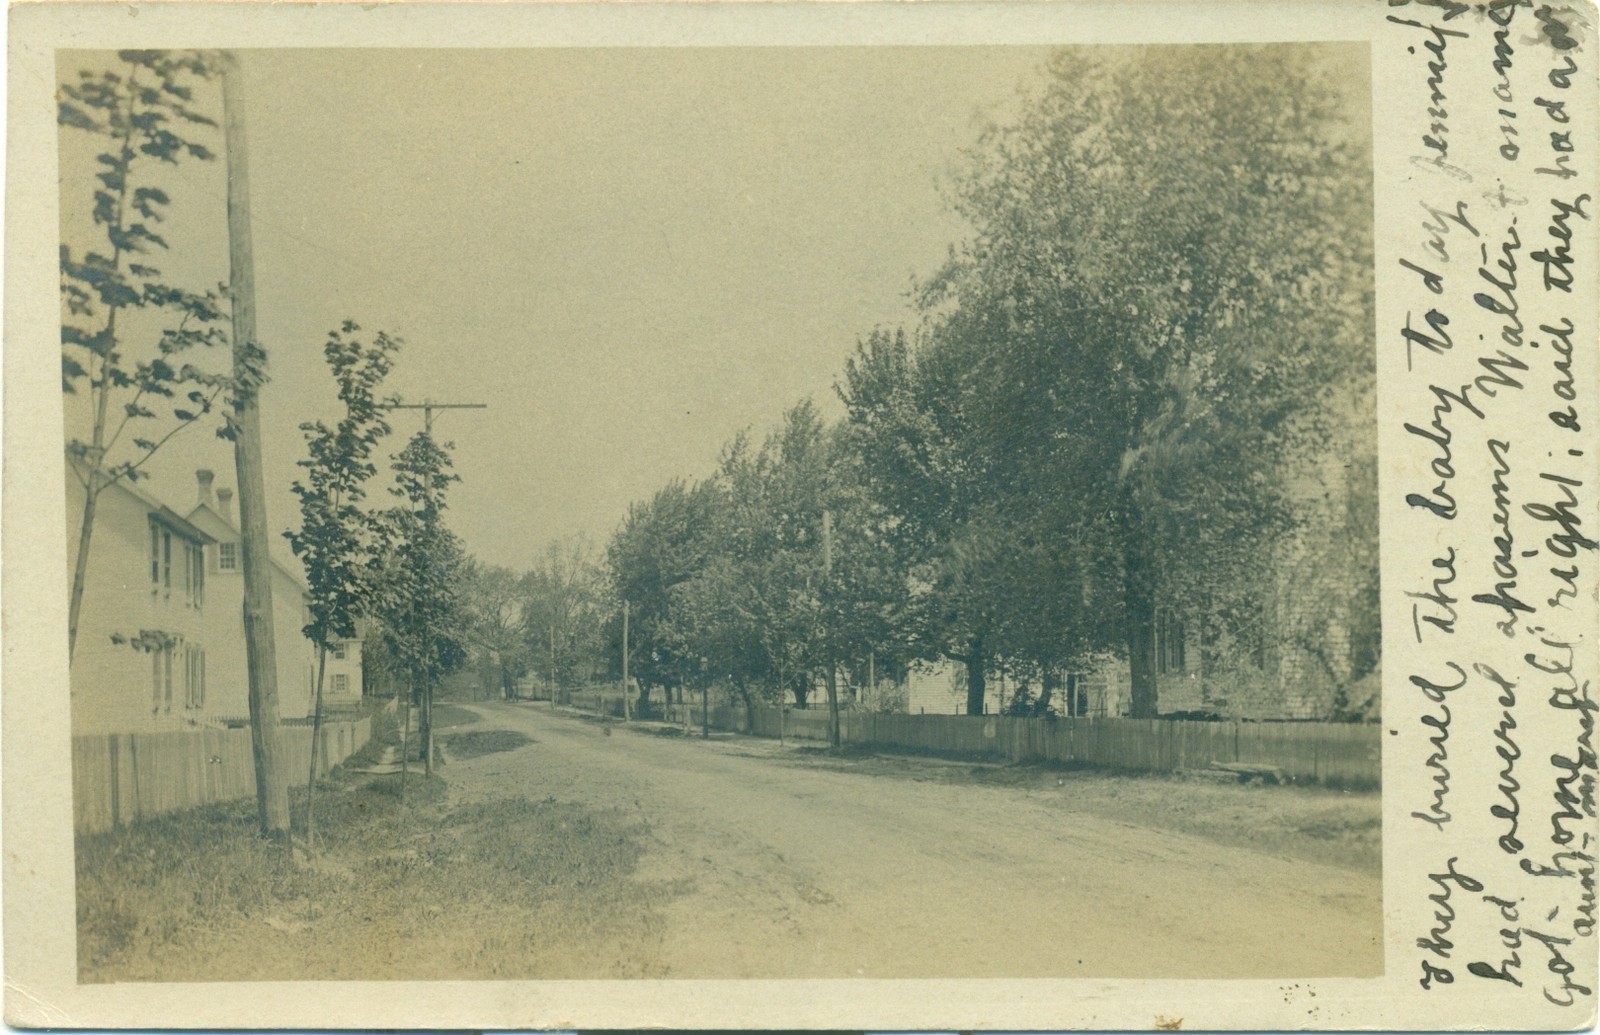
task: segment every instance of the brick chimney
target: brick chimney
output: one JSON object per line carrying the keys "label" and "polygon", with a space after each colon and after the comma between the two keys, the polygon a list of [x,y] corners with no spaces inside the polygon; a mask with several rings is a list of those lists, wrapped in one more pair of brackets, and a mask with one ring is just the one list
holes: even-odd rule
{"label": "brick chimney", "polygon": [[217,489],[217,498],[221,515],[226,520],[231,524],[233,520],[231,510],[231,506],[234,493],[232,489],[227,488]]}
{"label": "brick chimney", "polygon": [[200,505],[213,506],[213,490],[214,472],[208,469],[199,469],[195,471],[199,490],[198,501]]}

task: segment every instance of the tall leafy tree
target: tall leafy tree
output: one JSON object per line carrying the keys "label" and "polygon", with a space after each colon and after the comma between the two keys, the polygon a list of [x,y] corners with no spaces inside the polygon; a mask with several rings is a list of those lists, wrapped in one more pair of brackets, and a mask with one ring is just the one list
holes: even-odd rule
{"label": "tall leafy tree", "polygon": [[608,598],[603,571],[594,559],[590,544],[582,537],[548,543],[533,568],[522,580],[523,634],[526,651],[555,687],[567,688],[584,682],[598,670],[617,658],[614,651],[607,651],[602,632],[610,616],[619,609]]}
{"label": "tall leafy tree", "polygon": [[316,647],[317,659],[306,829],[308,847],[314,844],[316,771],[320,748],[326,654],[332,647],[357,635],[357,619],[368,610],[372,589],[367,579],[373,569],[378,541],[373,516],[365,509],[366,485],[377,469],[372,454],[390,430],[378,394],[393,364],[400,343],[380,330],[370,344],[361,339],[359,326],[349,320],[329,335],[323,350],[345,412],[332,426],[320,420],[301,424],[309,454],[298,463],[305,475],[291,486],[300,506],[300,528],[284,534],[305,568],[310,594],[310,619],[303,631]]}
{"label": "tall leafy tree", "polygon": [[[632,644],[632,674],[638,677],[642,689],[652,685],[662,687],[669,695],[699,668],[699,654],[689,651],[670,628],[673,589],[704,569],[712,548],[719,504],[716,487],[707,482],[690,485],[673,480],[647,500],[634,503],[606,549],[606,565],[615,599],[629,601]],[[620,614],[607,625],[607,641],[620,647]]]}
{"label": "tall leafy tree", "polygon": [[793,692],[802,708],[819,678],[827,692],[832,723],[836,729],[840,698],[836,673],[870,666],[881,651],[887,666],[904,653],[896,643],[906,584],[886,544],[885,514],[865,491],[849,440],[824,422],[809,400],[789,409],[782,423],[755,448],[744,434],[727,445],[717,474],[699,488],[703,511],[697,533],[694,567],[669,589],[664,631],[673,652],[704,663],[707,677],[728,684],[748,709],[758,700]]}
{"label": "tall leafy tree", "polygon": [[[879,330],[860,343],[837,387],[848,417],[834,430],[801,406],[757,449],[743,436],[728,447],[717,476],[695,487],[671,486],[632,512],[608,551],[620,592],[636,602],[651,661],[693,670],[700,658],[736,688],[790,683],[802,702],[819,674],[829,683],[838,662],[886,651],[891,665],[944,656],[966,665],[968,712],[984,712],[990,672],[1007,671],[1029,687],[1030,708],[1048,708],[1062,672],[1113,653],[1129,659],[1135,715],[1156,714],[1155,647],[1159,613],[1220,616],[1241,627],[1260,617],[1260,571],[1307,521],[1308,459],[1349,446],[1356,467],[1368,451],[1342,434],[1327,391],[1361,397],[1371,383],[1367,148],[1313,54],[1290,47],[1128,49],[1107,57],[1063,50],[1015,123],[990,130],[953,195],[975,234],[922,289],[923,325],[914,336]],[[1350,653],[1371,654],[1372,636],[1356,629]]]}
{"label": "tall leafy tree", "polygon": [[726,556],[711,557],[695,576],[673,588],[670,620],[663,631],[677,653],[705,658],[708,676],[726,681],[745,708],[747,719],[756,702],[773,694],[769,685],[772,668],[769,644],[760,634],[765,627],[761,617],[766,610],[765,587],[750,580],[751,570]]}
{"label": "tall leafy tree", "polygon": [[1134,715],[1156,714],[1155,631],[1159,607],[1203,610],[1216,597],[1248,591],[1254,567],[1295,524],[1292,490],[1297,461],[1332,442],[1320,403],[1330,386],[1370,380],[1369,159],[1363,141],[1346,127],[1342,102],[1309,54],[1292,46],[1143,48],[1111,59],[1064,51],[1049,66],[1048,82],[1015,123],[990,132],[957,196],[959,207],[977,229],[973,239],[930,286],[925,298],[945,362],[963,373],[978,434],[967,440],[996,464],[987,480],[1002,487],[1024,477],[1053,488],[1023,508],[1035,533],[1089,545],[1079,575],[1086,608],[1112,618],[1089,626],[1124,630],[1114,647],[1129,658]]}
{"label": "tall leafy tree", "polygon": [[160,181],[163,168],[215,158],[207,142],[217,124],[196,99],[196,90],[218,75],[214,62],[196,52],[120,51],[115,68],[83,71],[58,89],[58,122],[62,129],[87,134],[103,142],[90,195],[93,221],[104,241],[79,252],[64,243],[60,253],[63,390],[81,398],[88,428],[86,435],[68,434],[67,450],[84,495],[69,603],[69,656],[74,650],[100,495],[119,480],[134,481],[166,441],[209,414],[229,379],[185,361],[190,353],[227,344],[226,317],[219,291],[194,292],[169,283],[150,259],[169,245],[158,229],[172,201]]}
{"label": "tall leafy tree", "polygon": [[469,560],[463,573],[463,593],[471,621],[471,647],[481,682],[486,686],[493,685],[501,699],[510,700],[515,696],[517,681],[527,672],[531,658],[528,646],[529,595],[526,575],[521,576],[507,568]]}
{"label": "tall leafy tree", "polygon": [[778,681],[787,681],[802,706],[819,676],[828,695],[831,721],[837,701],[825,609],[830,596],[828,562],[824,540],[824,521],[832,503],[827,437],[816,408],[807,400],[787,411],[781,424],[768,435],[746,469],[724,467],[738,503],[737,523],[745,532],[745,558],[753,584],[762,588],[760,621],[783,635],[777,642]]}
{"label": "tall leafy tree", "polygon": [[826,665],[823,623],[824,561],[822,535],[823,514],[829,505],[823,427],[813,406],[805,402],[786,413],[783,423],[754,448],[745,434],[737,437],[726,447],[718,473],[704,488],[711,504],[702,566],[674,592],[677,637],[685,653],[707,658],[708,676],[729,682],[748,708],[756,695],[778,697],[790,691],[804,708],[816,679]]}
{"label": "tall leafy tree", "polygon": [[831,658],[850,672],[857,686],[864,685],[869,672],[900,672],[914,655],[914,635],[908,621],[912,613],[905,559],[895,542],[895,515],[873,495],[865,461],[845,423],[829,427],[826,434],[828,485],[827,503],[831,519],[831,562],[825,582],[824,622]]}
{"label": "tall leafy tree", "polygon": [[903,331],[876,331],[859,344],[837,388],[848,411],[846,433],[869,495],[886,513],[879,521],[884,545],[906,584],[905,607],[913,653],[927,659],[944,656],[966,666],[968,713],[983,713],[987,675],[995,657],[996,611],[1006,598],[994,561],[1007,547],[990,518],[996,509],[997,490],[972,401],[981,370],[956,350],[930,343],[917,350]]}
{"label": "tall leafy tree", "polygon": [[389,492],[398,500],[379,525],[381,548],[378,554],[376,582],[382,589],[375,599],[386,648],[409,682],[403,726],[408,729],[411,704],[420,706],[419,739],[426,772],[431,775],[433,762],[432,703],[438,682],[465,662],[467,622],[461,599],[461,572],[466,559],[459,540],[442,522],[448,487],[455,480],[448,450],[424,430],[413,436],[393,461],[394,483]]}
{"label": "tall leafy tree", "polygon": [[[792,613],[772,615],[774,627],[794,630],[783,652],[820,676],[829,706],[831,740],[838,746],[840,697],[839,677],[881,651],[887,659],[898,655],[908,587],[891,540],[889,516],[865,488],[863,464],[849,436],[826,424],[808,399],[787,411],[782,425],[766,439],[756,465],[757,502],[746,511],[766,511],[771,526],[757,568],[772,586],[771,601]],[[760,520],[749,518],[744,522],[760,528]]]}

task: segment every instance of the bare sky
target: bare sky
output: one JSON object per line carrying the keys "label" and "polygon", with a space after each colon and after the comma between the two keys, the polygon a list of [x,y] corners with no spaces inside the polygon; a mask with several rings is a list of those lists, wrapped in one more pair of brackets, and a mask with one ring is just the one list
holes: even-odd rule
{"label": "bare sky", "polygon": [[[449,521],[477,557],[524,569],[548,539],[582,533],[601,546],[631,503],[673,478],[709,475],[722,444],[744,427],[766,428],[803,396],[837,413],[831,387],[856,339],[877,325],[910,321],[905,295],[913,275],[929,275],[964,231],[938,190],[989,116],[1003,118],[1047,52],[1026,47],[451,50],[285,50],[244,52],[260,333],[274,376],[263,402],[270,523],[285,528],[296,519],[288,487],[303,449],[299,421],[335,415],[320,348],[327,331],[346,318],[399,334],[408,342],[390,386],[408,400],[487,402],[489,410],[443,414],[435,430],[458,447]],[[156,263],[190,285],[227,279],[221,162],[172,178],[171,252]],[[150,489],[180,506],[193,500],[195,467],[215,467],[219,485],[232,485],[231,449],[205,432],[191,432],[156,463]],[[86,149],[71,133],[63,149],[63,234],[86,242]],[[421,416],[398,414],[396,450]],[[63,53],[62,76],[97,59]]]}
{"label": "bare sky", "polygon": [[[458,447],[450,521],[479,557],[524,568],[547,539],[583,532],[602,544],[629,504],[674,477],[708,475],[723,442],[745,426],[765,427],[802,396],[831,404],[831,383],[858,334],[906,318],[904,294],[913,274],[929,274],[962,229],[942,204],[936,183],[977,135],[980,114],[1006,102],[1044,55],[1039,49],[985,48],[391,51],[285,50],[244,53],[260,335],[271,356],[273,382],[264,398],[270,518],[276,527],[295,519],[287,487],[302,449],[298,422],[332,412],[319,348],[327,331],[345,318],[400,334],[408,342],[391,386],[409,400],[488,402],[489,410],[444,414],[435,428]],[[176,180],[165,271],[203,285],[227,278],[220,161]],[[231,484],[231,450],[205,433],[188,432],[156,466],[153,491],[182,504],[194,496],[193,468],[211,465]],[[64,163],[64,210],[73,207],[74,161],[70,137]],[[398,415],[396,434],[409,433],[421,416]],[[68,240],[84,239],[65,210]]]}

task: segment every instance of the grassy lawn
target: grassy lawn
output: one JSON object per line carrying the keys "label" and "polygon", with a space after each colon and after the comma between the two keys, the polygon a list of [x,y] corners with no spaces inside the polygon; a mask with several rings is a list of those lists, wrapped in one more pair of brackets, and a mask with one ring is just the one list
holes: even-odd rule
{"label": "grassy lawn", "polygon": [[481,730],[439,735],[439,743],[451,759],[468,759],[499,752],[509,751],[536,742],[523,733],[507,730]]}
{"label": "grassy lawn", "polygon": [[[78,839],[76,875],[79,973],[81,981],[498,978],[629,976],[627,960],[649,957],[630,949],[657,938],[659,889],[634,878],[644,831],[614,815],[556,801],[513,797],[452,807],[444,781],[412,774],[402,803],[396,777],[367,777],[339,771],[318,792],[319,851],[314,859],[292,856],[256,837],[253,800],[199,808],[109,834]],[[292,802],[298,815],[304,808],[303,786]],[[484,741],[478,748],[505,750]]]}
{"label": "grassy lawn", "polygon": [[[452,704],[436,702],[433,707],[433,722],[436,730],[442,730],[474,724],[479,721],[478,716],[466,708]],[[418,718],[414,713],[413,722]]]}

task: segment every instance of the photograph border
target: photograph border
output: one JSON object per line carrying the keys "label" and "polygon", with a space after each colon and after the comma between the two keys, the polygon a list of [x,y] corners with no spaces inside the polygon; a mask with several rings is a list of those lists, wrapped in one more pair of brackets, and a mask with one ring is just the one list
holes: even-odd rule
{"label": "photograph border", "polygon": [[[1379,85],[1416,72],[1400,48],[1377,46],[1393,29],[1383,0],[1336,0],[1289,6],[1269,1],[938,3],[395,4],[385,5],[39,3],[15,6],[10,13],[5,376],[4,587],[7,591],[3,752],[6,1020],[14,1026],[161,1027],[763,1028],[970,1029],[1278,1029],[1582,1028],[1594,1018],[1540,1005],[1535,996],[1431,995],[1419,988],[1410,951],[1430,904],[1419,896],[1413,854],[1427,832],[1403,824],[1405,791],[1426,781],[1412,760],[1384,746],[1384,873],[1386,974],[1381,978],[1226,981],[1090,980],[699,980],[358,982],[79,985],[76,974],[70,757],[65,642],[67,595],[60,560],[68,555],[61,495],[33,487],[64,485],[59,359],[49,342],[59,335],[55,50],[121,47],[377,47],[768,46],[1336,41],[1369,43],[1372,53],[1378,268],[1394,267],[1399,227],[1417,222],[1392,181],[1414,150],[1415,105]],[[1394,449],[1407,444],[1396,426],[1380,425],[1385,726],[1392,726],[1411,668],[1396,633],[1411,623],[1402,588],[1392,583],[1390,562],[1427,543],[1390,503],[1402,478]],[[1379,347],[1379,415],[1417,408],[1400,378],[1402,358]],[[1389,278],[1378,276],[1379,343],[1407,309]],[[1595,124],[1591,89],[1581,116]]]}

